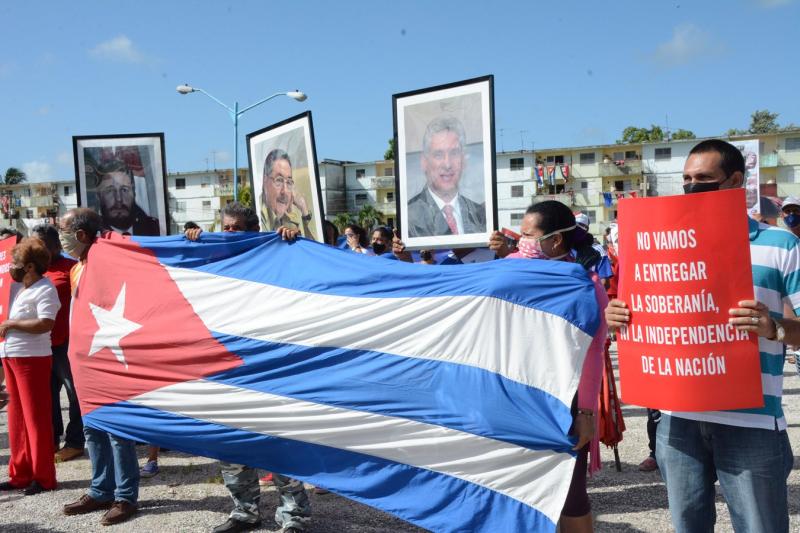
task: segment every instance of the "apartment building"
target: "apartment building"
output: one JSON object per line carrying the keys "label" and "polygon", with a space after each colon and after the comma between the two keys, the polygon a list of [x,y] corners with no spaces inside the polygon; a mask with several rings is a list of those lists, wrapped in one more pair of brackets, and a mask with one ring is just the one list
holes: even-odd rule
{"label": "apartment building", "polygon": [[[167,177],[168,196],[168,204],[170,215],[169,234],[181,233],[186,222],[193,221],[206,231],[219,231],[219,210],[234,198],[233,193],[233,176],[232,169],[213,170],[169,173]],[[249,185],[249,172],[245,169],[239,169],[238,178],[240,187]]]}

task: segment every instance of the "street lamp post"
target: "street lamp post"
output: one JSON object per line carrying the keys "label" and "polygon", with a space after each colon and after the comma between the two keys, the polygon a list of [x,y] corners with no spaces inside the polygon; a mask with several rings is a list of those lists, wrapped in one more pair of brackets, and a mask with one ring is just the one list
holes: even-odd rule
{"label": "street lamp post", "polygon": [[240,110],[238,102],[234,102],[233,108],[225,104],[221,101],[201,88],[193,87],[186,84],[177,86],[176,90],[181,94],[187,94],[195,92],[202,93],[227,110],[233,122],[234,128],[234,183],[233,185],[234,199],[238,199],[238,121],[240,116],[246,112],[270,100],[279,96],[287,96],[300,102],[305,101],[308,97],[301,91],[292,91],[276,93]]}

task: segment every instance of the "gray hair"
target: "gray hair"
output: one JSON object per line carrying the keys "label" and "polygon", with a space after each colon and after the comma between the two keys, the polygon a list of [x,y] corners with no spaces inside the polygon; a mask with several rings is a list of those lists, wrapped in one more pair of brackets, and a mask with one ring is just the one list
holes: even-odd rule
{"label": "gray hair", "polygon": [[435,134],[446,131],[454,133],[458,138],[460,146],[463,148],[466,143],[464,128],[460,120],[453,116],[439,116],[429,123],[425,131],[423,138],[423,151],[426,155],[429,151],[429,147],[431,139]]}
{"label": "gray hair", "polygon": [[287,152],[281,149],[276,148],[269,152],[265,159],[264,165],[263,176],[265,178],[271,176],[274,165],[276,161],[281,160],[285,160],[291,167],[292,165],[290,158]]}

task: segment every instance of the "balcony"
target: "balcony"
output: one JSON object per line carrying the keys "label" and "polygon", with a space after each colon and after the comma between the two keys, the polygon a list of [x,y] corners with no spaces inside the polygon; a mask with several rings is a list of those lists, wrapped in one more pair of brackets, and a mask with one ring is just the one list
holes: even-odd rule
{"label": "balcony", "polygon": [[33,207],[52,207],[58,205],[52,194],[45,196],[22,196],[21,201],[22,207],[30,208]]}
{"label": "balcony", "polygon": [[221,184],[214,186],[214,194],[221,197],[228,196],[233,196],[233,184]]}
{"label": "balcony", "polygon": [[760,155],[759,164],[761,168],[773,168],[779,166],[779,159],[777,153],[771,153],[767,154]]}
{"label": "balcony", "polygon": [[612,162],[606,163],[604,162],[599,164],[599,171],[601,176],[606,177],[611,177],[624,176],[636,174],[640,174],[642,170],[641,160],[624,160],[619,164]]}
{"label": "balcony", "polygon": [[395,189],[395,180],[394,176],[386,176],[384,177],[377,177],[372,179],[372,189]]}
{"label": "balcony", "polygon": [[555,194],[541,194],[532,196],[532,203],[536,203],[551,200],[555,200],[565,204],[572,207],[575,203],[574,195],[570,194],[562,193],[557,193]]}
{"label": "balcony", "polygon": [[393,201],[389,202],[378,202],[374,204],[375,209],[385,215],[394,215],[396,212],[396,203]]}

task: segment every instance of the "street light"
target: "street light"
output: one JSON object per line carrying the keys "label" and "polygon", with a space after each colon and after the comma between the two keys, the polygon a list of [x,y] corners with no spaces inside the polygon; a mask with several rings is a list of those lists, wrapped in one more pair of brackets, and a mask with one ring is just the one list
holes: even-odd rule
{"label": "street light", "polygon": [[240,110],[238,102],[234,102],[233,108],[225,104],[218,99],[201,88],[191,86],[187,84],[183,84],[176,87],[177,92],[184,95],[196,92],[202,93],[227,110],[233,122],[234,126],[234,199],[238,198],[238,120],[241,115],[250,110],[270,100],[279,96],[287,96],[299,102],[303,102],[307,99],[307,95],[301,91],[296,90],[292,91],[276,93],[253,104]]}

